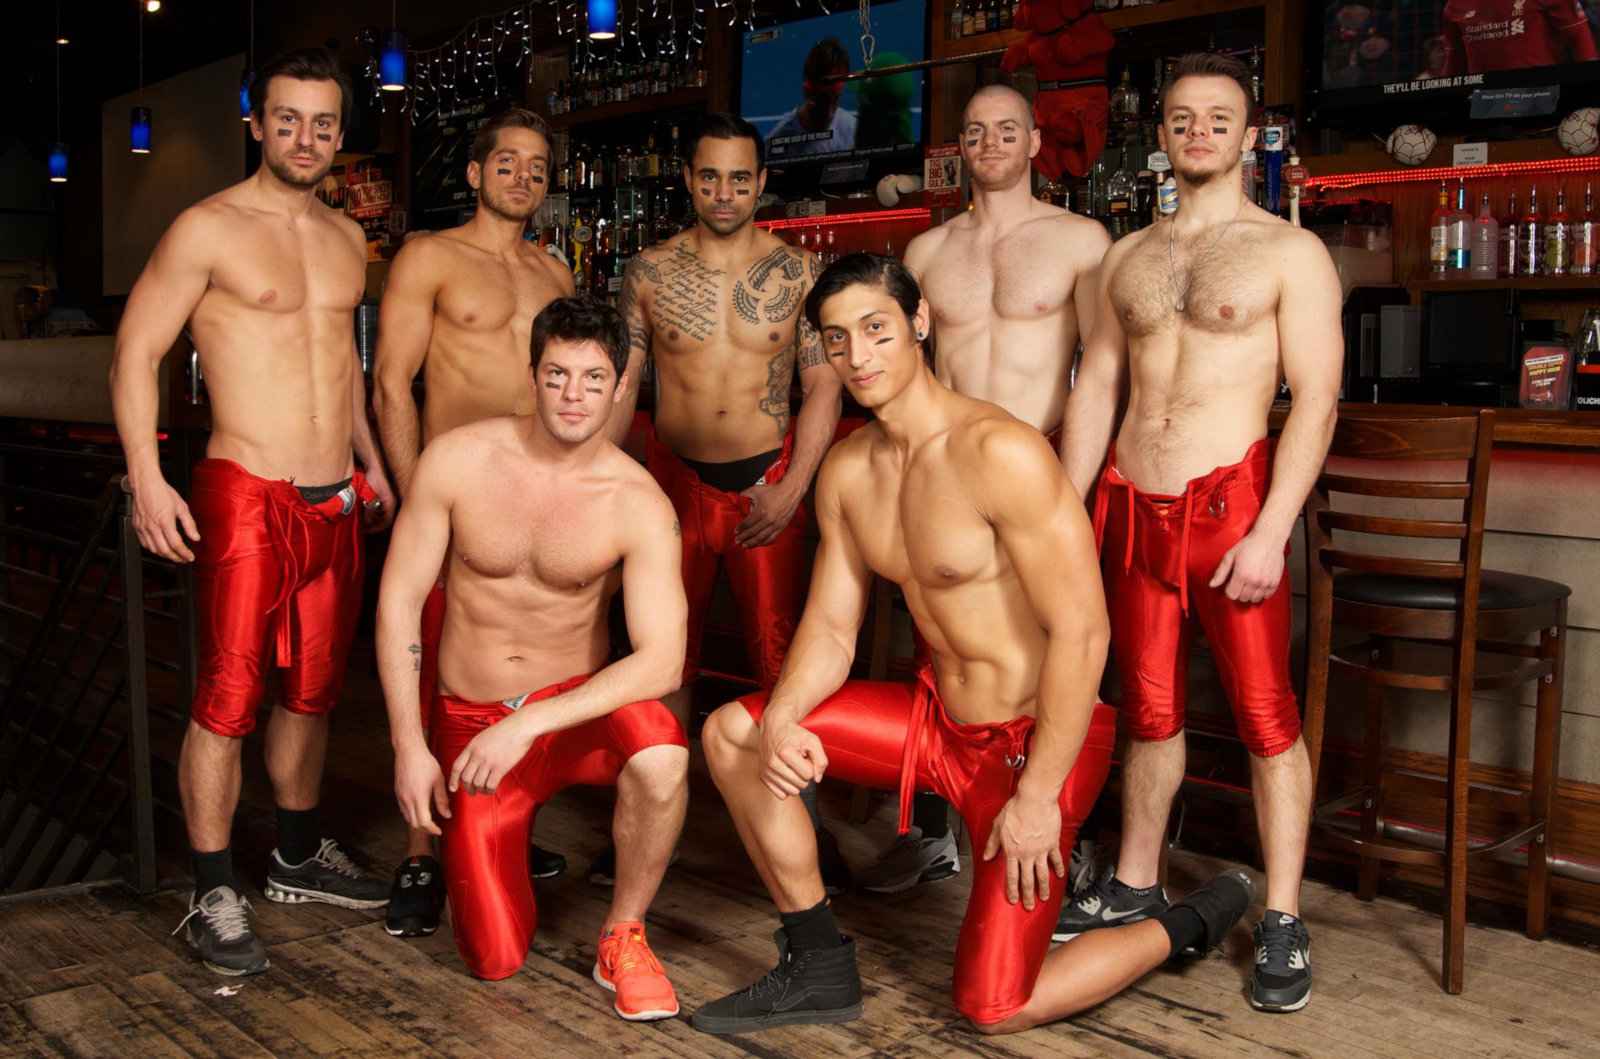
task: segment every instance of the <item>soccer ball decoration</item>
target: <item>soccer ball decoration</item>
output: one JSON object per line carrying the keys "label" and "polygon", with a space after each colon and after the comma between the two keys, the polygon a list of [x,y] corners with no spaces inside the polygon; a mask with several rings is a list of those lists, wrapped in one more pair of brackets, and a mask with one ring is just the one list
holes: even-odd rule
{"label": "soccer ball decoration", "polygon": [[1565,117],[1558,127],[1557,138],[1563,148],[1570,154],[1576,156],[1593,155],[1600,147],[1600,108],[1589,107],[1576,110]]}
{"label": "soccer ball decoration", "polygon": [[1425,161],[1433,152],[1437,143],[1437,136],[1430,129],[1414,124],[1399,126],[1391,133],[1386,142],[1386,150],[1400,164],[1415,166]]}

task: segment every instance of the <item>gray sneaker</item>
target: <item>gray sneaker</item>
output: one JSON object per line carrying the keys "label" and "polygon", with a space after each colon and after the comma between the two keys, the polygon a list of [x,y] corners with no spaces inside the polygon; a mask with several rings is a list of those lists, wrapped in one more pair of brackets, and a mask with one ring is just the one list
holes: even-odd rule
{"label": "gray sneaker", "polygon": [[1138,922],[1166,911],[1169,902],[1164,890],[1158,885],[1143,889],[1134,889],[1116,880],[1113,865],[1087,889],[1075,895],[1071,901],[1063,903],[1052,937],[1053,941],[1066,941],[1094,929]]}
{"label": "gray sneaker", "polygon": [[229,886],[217,886],[198,899],[191,893],[188,913],[172,933],[185,929],[187,942],[198,952],[205,967],[216,973],[228,976],[256,975],[268,969],[269,961],[263,946],[253,931],[251,921],[252,910],[248,901]]}
{"label": "gray sneaker", "polygon": [[919,828],[913,827],[881,855],[876,862],[861,872],[856,880],[859,888],[876,893],[900,893],[920,884],[948,879],[961,871],[955,834],[951,832],[936,838],[925,838]]}
{"label": "gray sneaker", "polygon": [[384,879],[359,867],[341,850],[334,839],[323,839],[317,854],[299,865],[285,864],[276,848],[271,855],[264,894],[270,900],[286,903],[321,902],[352,909],[374,909],[384,907],[389,901],[389,883]]}

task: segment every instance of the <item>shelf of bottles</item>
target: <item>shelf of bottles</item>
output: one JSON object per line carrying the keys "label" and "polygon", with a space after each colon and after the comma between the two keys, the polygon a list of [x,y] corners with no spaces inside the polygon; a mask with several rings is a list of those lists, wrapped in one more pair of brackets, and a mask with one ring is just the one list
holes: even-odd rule
{"label": "shelf of bottles", "polygon": [[1600,272],[1600,216],[1596,216],[1593,178],[1584,180],[1581,189],[1558,178],[1511,187],[1501,210],[1488,192],[1474,190],[1463,180],[1453,186],[1441,181],[1435,208],[1429,218],[1429,268],[1425,287],[1487,281],[1530,289],[1592,289]]}
{"label": "shelf of bottles", "polygon": [[545,95],[545,106],[553,128],[560,128],[629,115],[650,109],[667,109],[704,103],[706,72],[702,50],[696,48],[680,62],[657,58],[634,61],[585,61],[577,51],[568,66],[570,76],[561,80]]}
{"label": "shelf of bottles", "polygon": [[678,123],[662,122],[648,125],[643,134],[604,140],[555,132],[552,137],[556,187],[530,222],[529,236],[543,245],[556,246],[573,271],[576,290],[600,297],[614,297],[620,290],[627,265],[640,250],[666,239],[693,223],[690,203],[682,179],[683,138]]}
{"label": "shelf of bottles", "polygon": [[[1150,79],[1135,78],[1135,65],[1125,66],[1111,95],[1107,149],[1084,178],[1064,176],[1062,180],[1044,183],[1035,194],[1077,214],[1101,221],[1115,240],[1178,210],[1178,193],[1168,156],[1159,149],[1158,133],[1160,92],[1176,59],[1160,57],[1150,63]],[[1290,214],[1288,171],[1295,135],[1294,121],[1285,107],[1263,106],[1263,57],[1260,48],[1252,48],[1245,57],[1250,72],[1253,103],[1260,113],[1261,130],[1256,149],[1244,153],[1241,176],[1244,193],[1259,207],[1286,217]]]}

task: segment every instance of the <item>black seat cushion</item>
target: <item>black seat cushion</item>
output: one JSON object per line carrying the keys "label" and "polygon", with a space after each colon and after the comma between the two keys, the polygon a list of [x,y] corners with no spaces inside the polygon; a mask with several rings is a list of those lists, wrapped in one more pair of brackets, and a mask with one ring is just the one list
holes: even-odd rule
{"label": "black seat cushion", "polygon": [[[1339,600],[1373,605],[1421,609],[1454,610],[1459,606],[1460,587],[1453,582],[1369,573],[1347,573],[1335,574],[1333,581],[1333,595]],[[1571,596],[1571,587],[1565,584],[1541,578],[1495,570],[1484,569],[1481,573],[1479,610],[1515,609],[1543,604]]]}

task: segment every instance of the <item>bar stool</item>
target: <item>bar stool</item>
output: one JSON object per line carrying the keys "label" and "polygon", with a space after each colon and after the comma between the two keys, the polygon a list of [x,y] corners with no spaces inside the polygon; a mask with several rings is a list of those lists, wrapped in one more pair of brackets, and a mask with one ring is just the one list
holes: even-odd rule
{"label": "bar stool", "polygon": [[[1320,763],[1329,671],[1336,667],[1365,686],[1361,786],[1317,807],[1312,824],[1327,845],[1360,856],[1359,897],[1375,897],[1381,861],[1442,867],[1447,901],[1443,938],[1442,985],[1452,995],[1463,991],[1468,862],[1528,843],[1527,936],[1538,939],[1545,935],[1549,908],[1551,851],[1548,837],[1558,765],[1568,585],[1539,578],[1481,568],[1481,558],[1495,412],[1488,409],[1474,415],[1449,417],[1341,414],[1325,468],[1307,500],[1308,662],[1304,731],[1315,783]],[[1383,837],[1384,706],[1388,687],[1448,692],[1451,697],[1444,851]],[[1515,686],[1538,680],[1533,769],[1525,827],[1500,839],[1473,844],[1469,838],[1469,784],[1473,692]],[[1332,495],[1462,502],[1459,520],[1390,517],[1336,509]],[[1459,541],[1452,560],[1419,559],[1359,550],[1361,538],[1333,537],[1339,533]],[[1449,645],[1452,659],[1446,674],[1402,667],[1395,648],[1406,643]],[[1417,466],[1464,462],[1464,478],[1417,477]],[[1379,463],[1400,477],[1368,477],[1349,472],[1343,459]],[[1332,817],[1356,807],[1362,812],[1358,837],[1331,826]],[[1335,623],[1366,634],[1359,644],[1332,650],[1332,630]],[[1521,642],[1536,631],[1538,644]]]}

